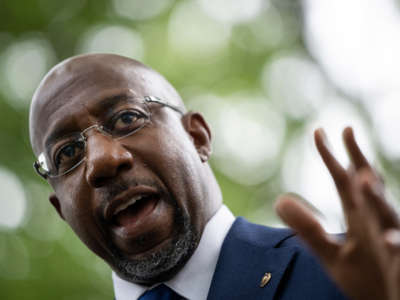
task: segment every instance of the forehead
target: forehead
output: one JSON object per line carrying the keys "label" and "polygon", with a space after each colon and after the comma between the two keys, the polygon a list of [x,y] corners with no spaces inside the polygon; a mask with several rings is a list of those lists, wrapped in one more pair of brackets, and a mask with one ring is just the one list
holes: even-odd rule
{"label": "forehead", "polygon": [[153,78],[147,78],[150,74],[140,74],[139,70],[132,70],[122,67],[118,69],[112,68],[105,66],[95,66],[90,68],[81,70],[74,72],[63,71],[52,74],[47,78],[37,94],[37,105],[41,109],[40,113],[41,117],[52,114],[61,108],[68,106],[72,107],[90,103],[98,99],[102,99],[119,90],[126,90],[130,89],[133,94],[138,95],[148,92],[150,86],[157,86],[147,84]]}

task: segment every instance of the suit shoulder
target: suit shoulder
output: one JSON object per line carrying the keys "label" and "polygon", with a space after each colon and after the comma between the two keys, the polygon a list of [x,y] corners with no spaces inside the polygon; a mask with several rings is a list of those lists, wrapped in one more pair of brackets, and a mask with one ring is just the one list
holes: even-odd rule
{"label": "suit shoulder", "polygon": [[238,217],[232,226],[230,233],[227,237],[229,239],[230,236],[240,240],[243,242],[257,245],[258,246],[266,248],[277,247],[286,240],[293,240],[294,243],[299,240],[297,238],[293,239],[296,235],[291,229],[285,228],[275,228],[252,223],[241,217]]}
{"label": "suit shoulder", "polygon": [[[209,299],[280,299],[284,300],[295,299],[310,299],[341,300],[345,298],[326,274],[315,257],[292,230],[284,228],[273,228],[251,223],[242,218],[237,218],[227,235],[223,243],[210,290]],[[267,289],[259,289],[260,278],[267,272],[271,272],[272,278]],[[242,287],[239,289],[232,289],[232,287]]]}
{"label": "suit shoulder", "polygon": [[[245,242],[254,243],[260,246],[269,247],[279,248],[284,247],[296,247],[300,250],[304,248],[307,253],[309,251],[308,247],[292,229],[288,228],[278,228],[252,223],[248,221],[242,217],[238,217],[233,225],[231,229],[231,233],[235,235],[235,237],[240,239]],[[343,239],[345,236],[345,234],[333,234],[333,236],[338,239]]]}

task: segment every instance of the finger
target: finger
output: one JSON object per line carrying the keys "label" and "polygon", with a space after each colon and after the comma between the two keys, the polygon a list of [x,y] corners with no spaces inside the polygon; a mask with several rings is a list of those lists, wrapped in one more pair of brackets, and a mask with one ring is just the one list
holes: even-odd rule
{"label": "finger", "polygon": [[375,170],[370,164],[367,159],[362,152],[357,143],[355,138],[353,129],[350,127],[346,127],[343,132],[343,138],[347,151],[352,163],[352,165],[356,171],[363,169],[370,169],[378,182],[382,184],[385,183],[381,175],[377,172]]}
{"label": "finger", "polygon": [[348,154],[356,170],[358,170],[362,168],[370,168],[372,169],[368,161],[362,152],[357,143],[354,134],[353,129],[350,127],[346,127],[343,131],[343,140],[345,145],[348,152]]}
{"label": "finger", "polygon": [[323,218],[324,216],[323,214],[315,205],[308,201],[306,199],[295,193],[287,193],[283,195],[285,198],[290,198],[304,206],[306,209],[310,211],[313,216],[318,216],[316,217]]}
{"label": "finger", "polygon": [[298,199],[291,195],[283,195],[278,198],[275,207],[276,211],[283,221],[296,231],[300,236],[325,263],[332,263],[337,255],[340,245],[336,241],[332,240],[322,227],[309,208],[299,201]]}
{"label": "finger", "polygon": [[382,229],[395,228],[400,228],[400,221],[398,216],[396,212],[392,206],[385,200],[384,189],[381,183],[376,182],[375,175],[373,175],[372,170],[365,169],[359,174],[361,185],[362,193],[366,200],[365,203],[369,208],[370,213],[369,214],[376,219]]}
{"label": "finger", "polygon": [[385,232],[383,236],[384,240],[384,242],[387,248],[392,255],[400,255],[400,230],[394,229],[390,229]]}
{"label": "finger", "polygon": [[342,202],[346,217],[355,206],[355,198],[353,193],[349,176],[347,172],[340,164],[333,155],[329,149],[327,139],[325,134],[322,128],[318,128],[314,133],[314,137],[316,146],[324,163],[328,169],[334,181]]}

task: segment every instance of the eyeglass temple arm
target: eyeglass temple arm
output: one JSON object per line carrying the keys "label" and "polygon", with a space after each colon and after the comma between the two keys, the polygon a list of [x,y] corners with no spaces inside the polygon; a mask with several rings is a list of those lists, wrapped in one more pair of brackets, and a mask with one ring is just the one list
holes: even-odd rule
{"label": "eyeglass temple arm", "polygon": [[144,98],[145,102],[150,103],[155,103],[159,104],[163,106],[166,106],[181,114],[182,116],[184,113],[178,107],[167,103],[160,99],[154,96],[145,96]]}

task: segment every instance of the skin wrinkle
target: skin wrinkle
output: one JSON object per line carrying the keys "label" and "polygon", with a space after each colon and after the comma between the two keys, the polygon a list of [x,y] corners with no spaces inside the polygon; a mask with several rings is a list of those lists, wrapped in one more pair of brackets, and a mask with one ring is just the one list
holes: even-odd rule
{"label": "skin wrinkle", "polygon": [[[60,215],[91,250],[106,261],[120,277],[133,282],[149,285],[172,278],[188,260],[198,245],[204,226],[221,205],[222,197],[219,187],[207,162],[201,158],[208,157],[211,152],[210,132],[207,124],[199,113],[188,112],[183,117],[172,109],[151,103],[151,122],[136,133],[121,140],[105,138],[99,133],[88,135],[85,161],[71,172],[58,178],[48,179],[56,194],[50,195],[50,201]],[[140,63],[127,58],[108,54],[91,54],[72,58],[58,64],[43,80],[36,91],[31,105],[30,120],[31,144],[37,156],[43,149],[44,139],[56,131],[55,124],[68,123],[65,130],[83,130],[89,126],[98,123],[102,113],[98,104],[102,97],[116,95],[127,89],[142,99],[146,95],[155,96],[186,111],[180,97],[173,87],[161,75]],[[160,196],[155,209],[135,226],[137,230],[121,237],[104,218],[103,214],[105,205],[124,191],[141,186],[155,189]]]}

